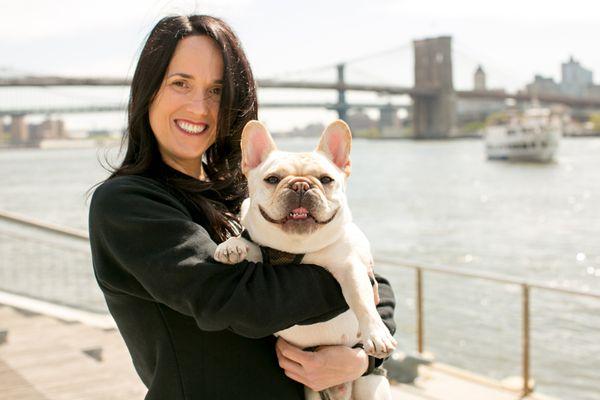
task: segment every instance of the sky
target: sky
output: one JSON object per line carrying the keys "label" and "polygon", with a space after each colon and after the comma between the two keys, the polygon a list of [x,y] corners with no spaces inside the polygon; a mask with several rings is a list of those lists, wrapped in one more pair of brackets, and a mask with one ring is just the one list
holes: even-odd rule
{"label": "sky", "polygon": [[515,90],[524,86],[538,73],[560,80],[560,64],[571,56],[596,73],[594,79],[600,81],[600,54],[597,41],[600,36],[600,2],[585,0],[558,1],[552,0],[455,1],[411,0],[304,0],[300,1],[274,0],[105,0],[101,1],[73,0],[0,0],[0,76],[18,73],[46,75],[130,77],[144,39],[154,24],[164,15],[200,13],[222,17],[239,35],[257,78],[291,78],[333,79],[333,68],[319,68],[371,54],[386,53],[351,64],[349,81],[408,85],[412,83],[412,40],[441,35],[452,35],[455,88],[471,89],[474,69],[481,63],[488,76],[488,86]]}

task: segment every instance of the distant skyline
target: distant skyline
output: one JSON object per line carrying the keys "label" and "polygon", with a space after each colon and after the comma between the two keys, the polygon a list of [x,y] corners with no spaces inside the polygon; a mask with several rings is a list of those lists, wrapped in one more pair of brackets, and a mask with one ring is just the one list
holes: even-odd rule
{"label": "distant skyline", "polygon": [[357,80],[374,78],[398,85],[412,84],[412,40],[441,35],[453,36],[455,87],[470,90],[476,65],[483,64],[489,87],[503,87],[511,91],[522,88],[538,74],[560,81],[560,65],[572,56],[584,66],[594,72],[594,82],[600,82],[600,54],[597,50],[600,33],[600,3],[578,0],[566,2],[533,0],[529,1],[505,0],[501,2],[373,0],[369,1],[342,0],[292,2],[277,0],[171,0],[85,1],[0,0],[0,75],[13,71],[40,74],[119,77],[131,75],[144,38],[156,21],[165,15],[176,13],[205,13],[223,18],[233,27],[243,43],[257,78],[285,77],[284,72],[310,69],[405,45],[405,50],[356,65]]}

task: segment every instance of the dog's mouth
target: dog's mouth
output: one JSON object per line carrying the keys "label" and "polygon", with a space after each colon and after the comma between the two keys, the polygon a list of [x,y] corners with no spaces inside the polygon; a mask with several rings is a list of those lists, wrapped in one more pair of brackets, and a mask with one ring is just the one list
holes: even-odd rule
{"label": "dog's mouth", "polygon": [[262,216],[268,221],[272,223],[278,224],[295,223],[314,223],[319,225],[323,225],[328,223],[332,221],[336,215],[338,210],[337,209],[333,212],[332,216],[323,221],[317,220],[307,209],[303,207],[299,207],[292,210],[284,217],[280,219],[275,219],[269,216],[265,210],[259,205],[259,210]]}

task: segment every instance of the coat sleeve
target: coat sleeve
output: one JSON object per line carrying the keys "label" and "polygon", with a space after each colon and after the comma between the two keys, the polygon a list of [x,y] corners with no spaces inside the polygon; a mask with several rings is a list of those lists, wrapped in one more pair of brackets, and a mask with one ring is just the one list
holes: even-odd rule
{"label": "coat sleeve", "polygon": [[97,279],[102,289],[114,295],[128,295],[163,304],[183,314],[193,317],[200,328],[209,331],[229,329],[240,335],[252,338],[263,337],[306,320],[321,316],[334,316],[347,309],[340,287],[333,277],[322,268],[310,265],[291,265],[284,268],[249,262],[232,265],[219,264],[212,258],[216,245],[203,227],[193,222],[186,208],[161,185],[148,178],[130,176],[113,178],[96,189],[91,202],[89,223],[92,258]]}
{"label": "coat sleeve", "polygon": [[[391,285],[387,279],[375,273],[375,278],[378,283],[378,289],[380,300],[379,304],[376,307],[379,314],[382,320],[392,335],[396,332],[396,325],[394,320],[395,298]],[[324,314],[314,318],[308,319],[300,323],[302,325],[307,325],[326,321],[337,315],[337,314],[332,315]]]}
{"label": "coat sleeve", "polygon": [[378,283],[378,289],[380,300],[379,304],[377,306],[377,310],[384,323],[393,336],[396,330],[396,325],[394,320],[395,298],[391,285],[387,279],[375,273],[375,278]]}

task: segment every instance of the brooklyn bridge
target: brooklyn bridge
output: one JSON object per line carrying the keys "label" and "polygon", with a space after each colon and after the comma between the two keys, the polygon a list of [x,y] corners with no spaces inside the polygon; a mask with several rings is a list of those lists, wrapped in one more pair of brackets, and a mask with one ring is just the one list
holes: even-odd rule
{"label": "brooklyn bridge", "polygon": [[[600,109],[600,97],[576,96],[521,91],[512,93],[504,90],[490,90],[484,87],[471,90],[456,90],[453,80],[453,60],[452,37],[445,36],[412,41],[414,81],[413,86],[398,86],[389,84],[349,83],[346,79],[346,68],[355,61],[348,61],[333,65],[337,79],[330,82],[281,79],[257,79],[259,90],[302,90],[327,91],[336,93],[337,102],[292,102],[278,101],[262,102],[258,105],[262,108],[298,109],[324,109],[336,111],[339,118],[346,120],[350,109],[379,109],[381,123],[392,119],[400,109],[406,109],[411,121],[413,138],[445,138],[455,136],[457,128],[457,102],[463,100],[495,102],[511,101],[514,105],[536,101],[543,105],[562,105],[569,108],[574,114],[587,115]],[[117,103],[77,104],[9,105],[10,101],[1,101],[0,106],[0,117],[10,116],[10,135],[13,143],[27,141],[25,118],[32,115],[120,112],[125,111],[126,105]],[[115,78],[38,76],[32,75],[4,77],[0,73],[0,87],[5,95],[11,96],[25,88],[74,87],[128,87],[130,80]],[[411,102],[402,104],[348,101],[347,95],[354,92],[363,92],[386,96],[408,96]]]}

